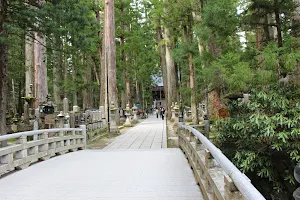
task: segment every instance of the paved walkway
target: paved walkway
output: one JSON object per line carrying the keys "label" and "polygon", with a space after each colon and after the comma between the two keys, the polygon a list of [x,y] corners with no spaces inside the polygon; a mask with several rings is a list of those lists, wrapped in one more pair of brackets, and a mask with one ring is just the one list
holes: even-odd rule
{"label": "paved walkway", "polygon": [[120,136],[116,138],[117,139],[105,148],[106,149],[156,149],[167,148],[166,131],[166,121],[151,115],[150,115],[148,119],[145,120],[136,126],[128,130],[123,134]]}
{"label": "paved walkway", "polygon": [[52,158],[49,160],[35,164],[23,170],[12,173],[0,179],[0,199],[7,200],[203,200],[199,187],[196,183],[193,173],[184,155],[181,150],[177,148],[171,149],[165,148],[164,140],[165,134],[165,126],[161,119],[150,118],[130,130],[116,140],[109,148],[102,150],[87,150],[70,153]]}

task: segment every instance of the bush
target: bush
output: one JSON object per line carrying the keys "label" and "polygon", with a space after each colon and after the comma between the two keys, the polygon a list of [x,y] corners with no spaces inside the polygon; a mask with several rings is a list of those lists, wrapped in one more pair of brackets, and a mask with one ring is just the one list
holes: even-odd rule
{"label": "bush", "polygon": [[230,118],[219,120],[216,125],[217,132],[216,135],[216,143],[233,162],[242,171],[247,174],[254,184],[267,198],[276,197],[280,199],[290,199],[295,187],[295,181],[293,175],[293,168],[300,160],[300,100],[300,89],[295,86],[284,87],[274,86],[260,91],[253,90],[250,103],[246,103],[235,101],[229,104],[229,108]]}

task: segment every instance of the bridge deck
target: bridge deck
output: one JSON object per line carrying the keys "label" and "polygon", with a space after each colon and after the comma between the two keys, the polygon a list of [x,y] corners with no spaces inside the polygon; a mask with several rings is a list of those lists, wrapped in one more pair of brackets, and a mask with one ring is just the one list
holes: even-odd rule
{"label": "bridge deck", "polygon": [[148,119],[142,122],[136,126],[127,131],[123,135],[119,136],[116,140],[105,148],[106,149],[158,149],[165,148],[167,147],[166,134],[166,121],[151,115],[150,115]]}
{"label": "bridge deck", "polygon": [[[186,159],[180,149],[150,149],[159,146],[155,143],[160,143],[157,138],[161,138],[161,144],[163,144],[163,136],[161,132],[163,123],[153,118],[145,121],[129,131],[122,137],[118,138],[115,143],[111,145],[111,149],[99,150],[87,150],[71,153],[53,158],[49,160],[33,165],[26,169],[8,175],[0,179],[0,199],[13,200],[103,200],[105,199],[116,200],[199,200],[203,199],[202,195]],[[131,149],[123,150],[126,148],[146,148],[146,145],[149,149]],[[142,126],[143,131],[139,134],[138,131]],[[151,131],[148,129],[155,130],[155,134]],[[127,137],[133,142],[128,142]],[[123,148],[114,150],[112,148]],[[139,140],[143,140],[142,144]],[[124,141],[123,143],[117,141]]]}

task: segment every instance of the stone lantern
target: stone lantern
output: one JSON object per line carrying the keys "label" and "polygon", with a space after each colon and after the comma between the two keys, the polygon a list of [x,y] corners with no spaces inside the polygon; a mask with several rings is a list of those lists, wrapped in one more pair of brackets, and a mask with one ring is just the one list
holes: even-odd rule
{"label": "stone lantern", "polygon": [[133,121],[134,123],[138,122],[137,115],[137,111],[138,109],[134,103],[134,106],[132,108],[133,117]]}
{"label": "stone lantern", "polygon": [[192,122],[192,115],[191,108],[190,107],[186,107],[185,112],[185,121],[188,122]]}
{"label": "stone lantern", "polygon": [[174,122],[175,120],[175,108],[174,110],[175,106],[174,102],[172,102],[171,111],[172,116],[171,117],[171,122]]}
{"label": "stone lantern", "polygon": [[116,119],[118,110],[113,101],[110,106],[110,132],[113,133],[118,133],[119,131],[116,123]]}
{"label": "stone lantern", "polygon": [[177,125],[179,120],[178,117],[179,119],[179,107],[176,101],[174,108],[174,112],[175,114],[174,121],[175,125]]}
{"label": "stone lantern", "polygon": [[60,111],[60,112],[57,116],[59,120],[59,128],[63,128],[64,126],[64,116],[63,111]]}
{"label": "stone lantern", "polygon": [[69,113],[67,113],[64,120],[64,128],[70,128],[70,118]]}
{"label": "stone lantern", "polygon": [[130,108],[128,103],[125,110],[126,120],[124,126],[127,127],[131,127],[132,126],[130,118],[131,114],[130,113]]}

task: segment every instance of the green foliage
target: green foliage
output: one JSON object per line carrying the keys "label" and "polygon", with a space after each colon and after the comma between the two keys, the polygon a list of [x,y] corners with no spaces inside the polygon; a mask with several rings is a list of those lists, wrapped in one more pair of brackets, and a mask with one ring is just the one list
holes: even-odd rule
{"label": "green foliage", "polygon": [[[298,101],[300,97],[300,88],[293,86],[286,88],[286,87],[275,86],[267,89],[267,91],[252,91],[251,101],[246,103],[235,101],[229,106],[231,118],[220,120],[217,124],[218,133],[216,134],[217,142],[224,151],[241,170],[249,175],[252,180],[257,184],[258,177],[268,180],[275,187],[280,191],[286,191],[288,187],[294,187],[288,184],[295,184],[293,177],[293,168],[296,163],[300,161],[300,145],[299,141],[300,129],[300,105]],[[251,175],[254,173],[256,177]]]}
{"label": "green foliage", "polygon": [[204,80],[207,85],[209,84],[213,88],[228,88],[232,92],[236,92],[247,91],[251,83],[252,83],[253,73],[249,66],[247,62],[242,62],[239,54],[235,53],[229,53],[222,56],[212,63],[210,67],[205,68],[202,70],[202,74],[205,78]]}

